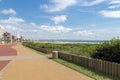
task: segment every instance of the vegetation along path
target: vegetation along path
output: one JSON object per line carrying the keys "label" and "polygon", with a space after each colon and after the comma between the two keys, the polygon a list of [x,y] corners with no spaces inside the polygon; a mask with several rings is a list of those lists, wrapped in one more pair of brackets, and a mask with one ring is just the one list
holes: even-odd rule
{"label": "vegetation along path", "polygon": [[10,64],[5,68],[4,72],[0,74],[0,80],[95,80],[91,78],[75,71],[60,64],[51,60],[44,56],[38,54],[30,49],[29,49],[25,47],[20,44],[17,44],[16,46],[15,44],[13,48],[17,50],[17,56],[13,56],[7,57],[9,56],[1,58],[1,60],[10,60],[8,59],[12,60]]}

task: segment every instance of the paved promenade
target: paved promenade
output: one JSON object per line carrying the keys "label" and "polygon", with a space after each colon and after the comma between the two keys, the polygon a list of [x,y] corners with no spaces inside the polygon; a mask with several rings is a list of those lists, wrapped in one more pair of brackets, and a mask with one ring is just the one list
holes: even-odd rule
{"label": "paved promenade", "polygon": [[0,80],[95,80],[93,79],[88,77],[71,69],[64,66],[47,58],[47,57],[40,55],[30,49],[29,49],[25,47],[20,44],[18,44],[11,47],[14,48],[17,52],[17,57],[16,55],[8,56],[0,56],[0,61],[5,61],[5,60],[9,61],[10,60],[9,64],[5,67],[4,68],[1,72],[0,70]]}
{"label": "paved promenade", "polygon": [[0,45],[0,70],[1,72],[4,68],[5,67],[11,62],[11,59],[6,60],[8,59],[2,60],[1,61],[2,57],[4,57],[9,56],[7,57],[12,56],[16,56],[17,55],[17,51],[11,47],[15,45],[16,44],[10,44],[8,45]]}
{"label": "paved promenade", "polygon": [[11,47],[17,45],[15,44],[9,44],[7,45],[0,45],[0,56],[13,56],[17,55],[17,51]]}

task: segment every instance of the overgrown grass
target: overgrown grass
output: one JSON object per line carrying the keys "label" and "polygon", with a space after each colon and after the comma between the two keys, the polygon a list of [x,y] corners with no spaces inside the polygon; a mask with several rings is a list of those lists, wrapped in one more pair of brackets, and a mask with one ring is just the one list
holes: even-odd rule
{"label": "overgrown grass", "polygon": [[52,59],[55,61],[68,67],[77,71],[86,75],[95,79],[96,80],[120,80],[119,78],[117,78],[110,76],[104,74],[96,71],[92,71],[88,69],[77,65],[67,61],[65,61],[61,59]]}
{"label": "overgrown grass", "polygon": [[44,49],[48,49],[46,50],[51,51],[55,50],[60,51],[66,53],[80,55],[87,56],[91,56],[91,54],[95,51],[96,47],[98,44],[62,44],[48,43],[41,43],[27,42],[22,43],[27,46],[31,46],[34,47],[32,46]]}

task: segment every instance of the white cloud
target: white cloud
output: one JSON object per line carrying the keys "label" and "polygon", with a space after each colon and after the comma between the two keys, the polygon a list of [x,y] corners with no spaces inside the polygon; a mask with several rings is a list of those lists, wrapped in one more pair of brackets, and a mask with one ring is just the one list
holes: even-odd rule
{"label": "white cloud", "polygon": [[50,12],[56,12],[61,11],[67,8],[67,7],[75,5],[77,2],[77,0],[68,0],[70,1],[66,0],[51,0],[52,5],[49,5],[45,4],[42,6],[40,6],[40,7],[45,9]]}
{"label": "white cloud", "polygon": [[47,9],[49,8],[47,4],[43,4],[45,5],[40,5],[40,8]]}
{"label": "white cloud", "polygon": [[31,30],[31,31],[36,33],[37,32],[39,31],[37,30]]}
{"label": "white cloud", "polygon": [[76,5],[87,6],[93,6],[101,3],[107,1],[105,0],[89,0],[91,1],[87,0],[68,0],[70,1],[66,0],[50,0],[50,4],[48,4],[40,5],[40,8],[45,9],[47,11],[52,12],[56,12],[64,10],[69,7],[72,6]]}
{"label": "white cloud", "polygon": [[36,24],[32,22],[32,23],[29,24],[32,26],[36,26]]}
{"label": "white cloud", "polygon": [[120,3],[120,0],[109,0],[109,4],[116,4]]}
{"label": "white cloud", "polygon": [[109,6],[108,8],[112,9],[116,8],[120,8],[120,4],[116,4],[116,5]]}
{"label": "white cloud", "polygon": [[98,12],[105,17],[112,18],[120,18],[120,11],[108,11],[105,10]]}
{"label": "white cloud", "polygon": [[25,29],[27,30],[22,30],[22,32],[32,32],[36,33],[40,30],[34,29]]}
{"label": "white cloud", "polygon": [[93,6],[101,3],[105,1],[106,0],[92,0],[92,1],[80,0],[80,4],[83,6]]}
{"label": "white cloud", "polygon": [[16,15],[16,11],[11,8],[9,9],[5,9],[1,11],[1,13],[7,15],[7,14]]}
{"label": "white cloud", "polygon": [[21,18],[13,17],[9,17],[9,19],[5,20],[0,20],[0,23],[3,24],[16,24],[24,22],[25,21]]}
{"label": "white cloud", "polygon": [[58,24],[62,22],[65,22],[67,19],[66,15],[60,15],[62,16],[57,16],[52,18],[51,20],[54,21],[55,24]]}
{"label": "white cloud", "polygon": [[4,26],[0,25],[0,29],[1,28],[4,30],[5,29]]}
{"label": "white cloud", "polygon": [[62,27],[64,26],[50,26],[46,25],[42,25],[41,24],[40,29],[53,33],[66,33],[72,30],[73,29]]}
{"label": "white cloud", "polygon": [[120,8],[120,0],[109,0],[108,3],[109,4],[111,5],[107,8],[113,9],[116,8]]}
{"label": "white cloud", "polygon": [[21,31],[23,30],[17,27],[15,27],[8,25],[10,26],[5,26],[4,28],[8,30],[17,31]]}
{"label": "white cloud", "polygon": [[91,31],[83,30],[84,31],[79,31],[72,33],[80,37],[93,37],[94,35],[95,34]]}

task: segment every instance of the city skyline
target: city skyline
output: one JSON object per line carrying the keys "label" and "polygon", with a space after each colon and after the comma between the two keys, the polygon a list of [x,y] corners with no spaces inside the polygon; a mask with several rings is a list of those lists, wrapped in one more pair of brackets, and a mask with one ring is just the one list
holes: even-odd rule
{"label": "city skyline", "polygon": [[120,36],[120,0],[68,0],[35,0],[37,1],[31,0],[0,0],[0,25],[4,30],[5,31],[10,32],[15,35],[18,32],[23,36],[28,39],[64,39],[83,40],[106,40],[110,39],[114,37]]}

